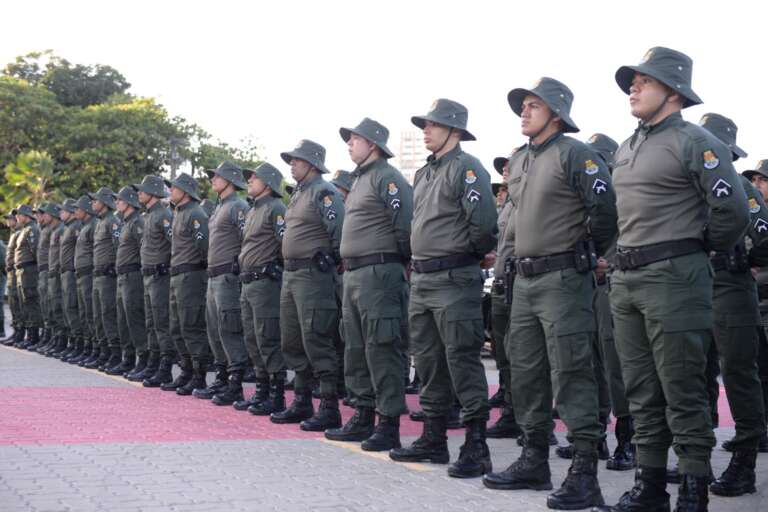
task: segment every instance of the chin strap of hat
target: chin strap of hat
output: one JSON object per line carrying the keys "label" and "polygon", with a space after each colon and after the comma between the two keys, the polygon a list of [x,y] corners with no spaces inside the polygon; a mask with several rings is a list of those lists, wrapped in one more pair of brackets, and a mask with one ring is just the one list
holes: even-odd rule
{"label": "chin strap of hat", "polygon": [[533,141],[543,133],[549,126],[555,117],[554,113],[550,110],[547,120],[544,124],[541,129],[534,134],[529,137],[529,144],[534,146]]}
{"label": "chin strap of hat", "polygon": [[443,142],[439,148],[433,152],[433,155],[436,155],[441,152],[448,142],[451,136],[455,129],[452,127],[450,127],[448,134]]}

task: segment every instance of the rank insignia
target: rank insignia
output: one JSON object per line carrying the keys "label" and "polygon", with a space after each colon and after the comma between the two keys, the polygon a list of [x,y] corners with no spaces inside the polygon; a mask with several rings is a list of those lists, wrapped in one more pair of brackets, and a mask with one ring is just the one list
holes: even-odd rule
{"label": "rank insignia", "polygon": [[481,195],[477,190],[473,189],[471,189],[467,195],[467,199],[472,203],[479,201],[481,199]]}
{"label": "rank insignia", "polygon": [[328,220],[334,220],[336,217],[336,213],[333,209],[329,209],[326,216]]}
{"label": "rank insignia", "polygon": [[388,194],[392,196],[398,194],[399,190],[395,183],[392,182],[388,184]]}
{"label": "rank insignia", "polygon": [[704,164],[705,169],[712,170],[718,167],[719,163],[719,159],[716,156],[712,150],[708,150],[703,153]]}
{"label": "rank insignia", "polygon": [[768,223],[764,220],[759,218],[755,223],[755,228],[758,233],[765,233],[768,229]]}
{"label": "rank insignia", "polygon": [[401,204],[400,199],[396,198],[394,199],[392,199],[392,201],[390,203],[393,209],[399,209]]}
{"label": "rank insignia", "polygon": [[585,163],[585,170],[586,174],[591,175],[597,174],[599,170],[599,166],[592,160],[587,160]]}
{"label": "rank insignia", "polygon": [[730,197],[732,190],[732,186],[728,182],[723,179],[718,179],[716,183],[713,185],[712,190],[713,195],[717,198]]}
{"label": "rank insignia", "polygon": [[470,169],[466,171],[465,176],[465,183],[469,184],[473,184],[477,181],[477,177],[474,171]]}
{"label": "rank insignia", "polygon": [[599,195],[607,191],[607,183],[604,181],[600,179],[596,179],[592,185],[592,189],[596,195]]}

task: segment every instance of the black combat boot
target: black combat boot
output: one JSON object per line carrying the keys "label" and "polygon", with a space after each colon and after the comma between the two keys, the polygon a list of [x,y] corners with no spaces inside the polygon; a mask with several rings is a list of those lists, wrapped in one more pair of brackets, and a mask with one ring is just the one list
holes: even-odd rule
{"label": "black combat boot", "polygon": [[449,466],[447,472],[449,476],[457,478],[474,478],[479,477],[492,471],[492,465],[489,450],[486,441],[486,420],[475,419],[468,422],[466,428],[465,441],[460,450],[460,454],[458,460]]}
{"label": "black combat boot", "polygon": [[19,348],[29,350],[33,347],[36,347],[40,342],[40,334],[38,328],[27,328],[27,337],[23,343]]}
{"label": "black combat boot", "polygon": [[756,492],[755,478],[755,468],[757,452],[755,449],[736,449],[733,453],[728,466],[722,475],[710,485],[710,491],[714,494],[721,496],[733,497]]}
{"label": "black combat boot", "polygon": [[709,477],[696,477],[682,473],[678,493],[678,497],[674,512],[707,512],[709,500],[708,495]]}
{"label": "black combat boot", "polygon": [[160,388],[164,391],[172,391],[174,392],[181,387],[185,386],[192,378],[192,361],[190,356],[182,356],[179,365],[181,370],[178,376],[171,382],[161,384]]}
{"label": "black combat boot", "polygon": [[666,469],[638,466],[635,475],[635,484],[630,490],[622,495],[616,505],[592,508],[592,512],[670,512],[670,497],[666,490]]}
{"label": "black combat boot", "polygon": [[510,490],[526,489],[539,490],[549,490],[553,488],[548,460],[548,446],[538,446],[528,443],[523,449],[520,457],[502,472],[494,473],[489,473],[483,476],[483,484],[489,489]]}
{"label": "black combat boot", "polygon": [[633,425],[633,421],[631,416],[625,416],[617,419],[616,423],[615,434],[617,441],[617,445],[612,456],[607,460],[606,467],[609,470],[624,471],[634,468],[636,464],[636,455],[635,448],[631,441],[634,432]]}
{"label": "black combat boot", "polygon": [[516,438],[522,435],[522,430],[518,424],[517,424],[513,408],[510,406],[504,406],[501,415],[495,424],[488,428],[486,433],[486,437],[491,438]]}
{"label": "black combat boot", "polygon": [[325,431],[325,437],[330,440],[352,442],[361,442],[367,439],[373,435],[374,427],[374,409],[369,407],[358,407],[353,415],[343,427],[329,429]]}
{"label": "black combat boot", "polygon": [[85,361],[89,359],[93,353],[94,348],[92,340],[89,338],[83,338],[83,346],[81,354],[76,358],[70,360],[69,363],[80,366],[84,366]]}
{"label": "black combat boot", "polygon": [[142,385],[145,387],[155,388],[160,386],[165,383],[170,383],[173,379],[172,372],[173,360],[170,354],[162,354],[158,366],[157,371],[151,376],[143,380]]}
{"label": "black combat boot", "polygon": [[243,411],[247,410],[251,407],[256,405],[260,402],[267,399],[269,394],[269,377],[257,377],[255,381],[255,387],[254,394],[246,400],[241,400],[234,403],[233,408],[239,411]]}
{"label": "black combat boot", "polygon": [[243,378],[243,383],[253,383],[257,382],[257,377],[251,360],[249,358],[248,365],[244,371]]}
{"label": "black combat boot", "polygon": [[271,379],[267,398],[260,401],[247,409],[249,413],[259,416],[267,416],[273,413],[280,412],[285,410],[285,374],[273,374]]}
{"label": "black combat boot", "polygon": [[122,350],[122,357],[119,363],[107,369],[106,372],[109,375],[118,375],[123,376],[135,366],[136,356],[135,350],[132,348]]}
{"label": "black combat boot", "polygon": [[414,441],[409,447],[392,449],[389,454],[391,459],[400,462],[428,462],[438,464],[448,464],[450,457],[447,444],[447,420],[446,416],[431,417],[427,416],[425,419],[421,436]]}
{"label": "black combat boot", "polygon": [[761,453],[768,453],[768,433],[764,433],[760,438],[758,442],[758,452]]}
{"label": "black combat boot", "polygon": [[300,426],[301,430],[322,432],[329,429],[333,429],[341,427],[341,416],[339,410],[339,402],[336,393],[323,394],[318,408],[314,415],[310,418],[301,422]]}
{"label": "black combat boot", "polygon": [[[49,331],[44,328],[39,330],[39,336],[35,340],[30,339],[25,349],[31,351],[35,351],[39,348],[43,346],[50,341]],[[34,331],[36,334],[38,331],[36,328]]]}
{"label": "black combat boot", "polygon": [[215,364],[216,373],[214,381],[210,385],[205,388],[198,388],[194,390],[192,394],[195,398],[204,399],[212,399],[214,395],[225,390],[228,385],[228,378],[229,376],[226,364],[220,364]]}
{"label": "black combat boot", "polygon": [[400,428],[400,416],[389,416],[379,415],[379,421],[374,430],[372,435],[361,443],[362,450],[367,451],[386,451],[401,447],[399,427]]}
{"label": "black combat boot", "polygon": [[56,342],[51,344],[49,348],[42,353],[48,357],[53,357],[59,359],[61,359],[67,352],[71,350],[71,345],[74,341],[73,339],[63,335],[59,335],[61,336],[56,337]]}
{"label": "black combat boot", "polygon": [[116,366],[119,366],[122,360],[122,351],[120,347],[110,347],[108,350],[109,357],[98,367],[98,370],[106,373],[108,369],[110,369]]}
{"label": "black combat boot", "polygon": [[149,357],[149,352],[145,351],[139,352],[135,362],[134,366],[125,373],[126,379],[130,381],[137,381],[136,377],[143,372],[147,365]]}
{"label": "black combat boot", "polygon": [[274,412],[270,414],[270,419],[272,423],[280,424],[299,423],[312,417],[314,413],[314,408],[312,403],[311,390],[307,389],[304,390],[298,389],[294,393],[294,400],[288,408],[278,412]]}
{"label": "black combat boot", "polygon": [[597,477],[597,466],[598,460],[596,450],[591,452],[584,452],[576,450],[574,453],[573,462],[561,487],[547,497],[547,506],[552,509],[567,510],[575,510],[605,505],[604,499],[601,493]]}
{"label": "black combat boot", "polygon": [[192,378],[183,386],[176,389],[176,394],[182,396],[190,396],[198,389],[203,390],[207,387],[206,385],[207,363],[203,362],[198,358],[192,357]]}
{"label": "black combat boot", "polygon": [[505,406],[505,399],[504,397],[505,393],[505,389],[500,386],[494,395],[488,399],[488,403],[489,407],[494,408],[501,408]]}
{"label": "black combat boot", "polygon": [[242,383],[244,370],[234,370],[228,374],[228,386],[214,395],[212,399],[212,403],[219,406],[231,405],[238,401],[244,400]]}
{"label": "black combat boot", "polygon": [[70,348],[61,356],[60,361],[70,363],[75,359],[80,356],[83,350],[83,339],[80,337],[72,337],[71,340]]}
{"label": "black combat boot", "polygon": [[148,355],[147,362],[143,369],[127,379],[131,381],[142,382],[146,379],[148,379],[154,375],[157,371],[161,360],[161,354],[156,351],[150,351]]}
{"label": "black combat boot", "polygon": [[94,346],[95,357],[91,357],[85,362],[84,367],[90,369],[97,369],[101,365],[108,359],[110,354],[108,348],[104,347],[100,342],[94,342],[95,348]]}

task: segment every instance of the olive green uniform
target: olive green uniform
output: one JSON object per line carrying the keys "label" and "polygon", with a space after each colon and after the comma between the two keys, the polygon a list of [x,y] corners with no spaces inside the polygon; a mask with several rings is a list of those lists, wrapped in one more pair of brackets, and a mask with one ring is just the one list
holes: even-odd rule
{"label": "olive green uniform", "polygon": [[51,229],[49,255],[49,267],[47,291],[48,293],[48,314],[51,332],[52,335],[59,337],[68,335],[63,312],[62,287],[60,256],[61,239],[64,227],[62,222],[51,223]]}
{"label": "olive green uniform", "polygon": [[144,219],[138,210],[134,210],[129,216],[123,219],[123,224],[118,239],[118,246],[116,256],[117,284],[117,312],[119,324],[126,325],[128,333],[126,337],[121,336],[122,350],[130,352],[147,352],[147,337],[144,304],[145,297],[143,280],[141,270],[141,260],[140,253],[144,227]]}
{"label": "olive green uniform", "polygon": [[206,269],[208,254],[208,218],[196,201],[190,201],[176,208],[172,225],[170,298],[170,332],[179,354],[199,360],[201,364],[206,364],[210,354],[206,326]]}
{"label": "olive green uniform", "polygon": [[105,208],[104,212],[100,215],[94,229],[93,264],[93,293],[92,297],[93,305],[95,337],[104,351],[108,348],[116,351],[120,349],[120,338],[118,325],[116,300],[117,296],[117,283],[115,261],[121,226],[121,222],[110,208]]}
{"label": "olive green uniform", "polygon": [[145,329],[148,340],[147,347],[151,352],[172,354],[176,349],[171,336],[169,323],[170,319],[169,303],[170,299],[170,284],[171,280],[170,271],[173,215],[168,207],[158,200],[147,211],[144,215],[144,223],[140,253],[143,277],[144,293]]}
{"label": "olive green uniform", "polygon": [[278,268],[281,268],[281,249],[282,239],[285,229],[285,206],[280,198],[268,196],[253,201],[252,207],[246,217],[242,247],[239,257],[240,275],[242,286],[240,300],[245,341],[257,378],[264,379],[271,375],[284,374],[286,367],[281,349],[280,328],[280,295],[281,281]]}
{"label": "olive green uniform", "polygon": [[507,302],[507,294],[506,285],[513,282],[505,283],[505,264],[507,260],[514,257],[514,209],[511,203],[507,198],[498,215],[498,224],[499,237],[496,252],[496,258],[494,266],[494,280],[491,290],[491,335],[496,344],[495,351],[495,356],[499,377],[499,384],[505,394],[505,406],[512,406],[509,359],[505,348],[505,339],[508,327],[511,306]]}
{"label": "olive green uniform", "polygon": [[24,326],[28,329],[39,329],[43,327],[38,284],[37,250],[40,237],[40,230],[36,221],[31,220],[28,224],[21,228],[18,236],[14,254],[14,261],[16,277],[17,291],[19,298],[19,307],[24,320]]}
{"label": "olive green uniform", "polygon": [[37,247],[37,257],[38,279],[37,283],[40,308],[43,321],[43,325],[47,331],[51,326],[51,320],[49,316],[49,304],[48,285],[50,242],[52,229],[50,225],[45,225],[40,228],[39,241]]}
{"label": "olive green uniform", "polygon": [[[749,221],[746,196],[731,163],[730,153],[716,138],[701,128],[683,120],[678,112],[651,126],[642,126],[617,150],[613,178],[617,194],[619,236],[617,257],[620,269],[611,274],[611,306],[613,312],[617,346],[631,412],[635,422],[634,442],[637,446],[639,465],[655,468],[666,467],[668,447],[672,445],[679,458],[680,474],[703,477],[710,473],[709,459],[714,437],[707,405],[705,367],[713,327],[712,304],[713,274],[704,248],[726,252],[741,236]],[[678,256],[657,259],[661,247],[684,248],[683,243],[691,250],[677,249]]]}
{"label": "olive green uniform", "polygon": [[84,337],[90,341],[90,346],[92,350],[98,347],[98,341],[94,327],[93,284],[93,260],[95,227],[97,221],[94,216],[84,221],[77,235],[74,260],[75,266],[75,273],[77,280],[79,322],[82,327]]}
{"label": "olive green uniform", "polygon": [[478,262],[495,247],[497,240],[497,215],[488,173],[476,158],[466,153],[458,145],[439,158],[430,155],[427,164],[417,172],[414,181],[414,216],[412,224],[411,245],[414,259],[409,308],[410,341],[417,373],[421,379],[420,404],[428,417],[448,416],[454,400],[454,389],[462,408],[463,422],[488,419],[488,393],[484,367],[480,358],[480,350],[485,338],[482,311],[483,276]]}
{"label": "olive green uniform", "polygon": [[345,381],[357,407],[374,408],[383,416],[396,417],[407,411],[404,396],[403,361],[403,340],[401,335],[407,311],[407,285],[404,263],[410,259],[410,226],[413,215],[413,191],[401,174],[382,157],[357,169],[351,174],[355,179],[345,203],[345,219],[342,231],[340,254],[344,260],[343,319],[345,342]]}
{"label": "olive green uniform", "polygon": [[70,337],[81,338],[83,334],[83,329],[80,319],[78,304],[77,278],[75,274],[75,255],[77,239],[83,223],[72,216],[69,221],[63,224],[60,246],[60,257],[62,300],[62,309],[67,328],[67,333]]}
{"label": "olive green uniform", "polygon": [[206,314],[208,339],[217,364],[227,364],[229,372],[236,371],[244,371],[249,359],[243,337],[243,327],[240,303],[240,282],[238,277],[237,260],[240,252],[248,204],[233,192],[225,198],[221,199],[208,222],[210,247],[208,265],[207,302]]}
{"label": "olive green uniform", "polygon": [[[336,296],[336,286],[338,278],[336,267],[327,260],[338,254],[344,215],[344,204],[341,196],[333,186],[323,180],[320,175],[299,183],[292,196],[285,217],[286,226],[282,246],[285,268],[280,300],[280,324],[283,355],[288,366],[296,372],[295,389],[297,393],[309,391],[310,368],[320,383],[321,394],[335,396],[338,364],[333,332],[338,329],[338,308]],[[314,259],[321,253],[331,257],[323,260],[326,266],[323,271]]]}
{"label": "olive green uniform", "polygon": [[16,278],[14,261],[15,255],[15,250],[20,230],[18,228],[12,230],[8,243],[6,254],[5,268],[7,275],[7,291],[9,306],[11,312],[14,331],[20,331],[23,327],[22,313],[20,307],[20,302]]}

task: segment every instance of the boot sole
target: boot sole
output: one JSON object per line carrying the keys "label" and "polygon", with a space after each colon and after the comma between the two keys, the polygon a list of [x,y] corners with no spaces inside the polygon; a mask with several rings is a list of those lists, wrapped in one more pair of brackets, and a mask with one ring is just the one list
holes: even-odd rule
{"label": "boot sole", "polygon": [[551,509],[558,510],[579,510],[588,509],[592,507],[598,507],[605,506],[604,498],[601,495],[590,502],[574,503],[568,503],[564,504],[552,503],[550,497],[548,497],[547,502],[547,507]]}
{"label": "boot sole", "polygon": [[710,492],[718,496],[725,497],[736,497],[741,496],[747,494],[751,494],[756,493],[756,488],[753,484],[751,487],[737,491],[724,490],[716,488],[710,486]]}
{"label": "boot sole", "polygon": [[370,432],[370,434],[365,433],[353,435],[337,434],[330,434],[326,431],[324,435],[326,439],[334,441],[343,442],[357,442],[361,443],[369,438],[373,435],[373,431]]}
{"label": "boot sole", "polygon": [[489,462],[482,464],[482,467],[478,471],[470,473],[463,473],[453,469],[449,467],[447,470],[448,477],[464,479],[478,478],[492,471],[492,464]]}
{"label": "boot sole", "polygon": [[312,417],[310,416],[306,418],[300,418],[280,419],[276,419],[272,417],[270,417],[270,421],[273,423],[278,424],[298,424]]}
{"label": "boot sole", "polygon": [[636,468],[635,464],[627,465],[629,464],[619,464],[613,463],[609,460],[606,464],[606,469],[613,471],[628,471]]}
{"label": "boot sole", "polygon": [[404,457],[394,456],[390,452],[390,459],[397,462],[416,463],[446,464],[448,464],[450,459],[449,455],[442,457]]}
{"label": "boot sole", "polygon": [[380,452],[389,451],[389,450],[402,448],[402,444],[398,441],[397,443],[390,446],[373,446],[367,445],[363,442],[361,445],[361,450],[368,452]]}
{"label": "boot sole", "polygon": [[553,489],[553,484],[550,482],[546,483],[534,484],[526,483],[522,482],[518,483],[499,483],[483,479],[484,486],[490,489],[501,490],[524,490],[547,491]]}

